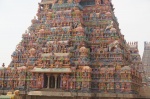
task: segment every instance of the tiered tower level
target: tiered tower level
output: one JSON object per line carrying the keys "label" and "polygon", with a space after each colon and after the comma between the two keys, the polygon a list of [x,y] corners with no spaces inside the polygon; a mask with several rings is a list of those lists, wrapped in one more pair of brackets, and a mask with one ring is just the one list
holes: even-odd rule
{"label": "tiered tower level", "polygon": [[150,42],[144,42],[144,51],[142,59],[143,64],[146,78],[148,86],[149,84],[150,86]]}
{"label": "tiered tower level", "polygon": [[[119,28],[119,24],[114,14],[114,9],[111,0],[42,0],[39,4],[37,15],[32,21],[32,25],[28,29],[22,36],[22,40],[17,46],[11,57],[12,57],[12,61],[7,69],[7,74],[6,72],[7,79],[12,81],[5,81],[4,86],[9,89],[11,88],[16,89],[23,89],[26,84],[28,90],[49,88],[47,89],[59,89],[63,90],[67,92],[81,92],[90,93],[86,95],[89,96],[94,92],[101,93],[119,93],[138,94],[139,90],[142,85],[141,66],[141,61],[140,57],[138,53],[137,43],[126,43],[124,37],[121,33]],[[25,78],[27,78],[27,82],[25,82]]]}

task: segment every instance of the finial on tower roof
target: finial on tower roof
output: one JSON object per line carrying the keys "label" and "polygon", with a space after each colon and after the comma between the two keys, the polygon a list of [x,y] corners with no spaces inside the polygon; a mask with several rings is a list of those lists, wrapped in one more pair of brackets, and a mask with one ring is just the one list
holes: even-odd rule
{"label": "finial on tower roof", "polygon": [[145,41],[144,44],[144,48],[148,49],[147,48],[149,49],[150,47],[150,42]]}

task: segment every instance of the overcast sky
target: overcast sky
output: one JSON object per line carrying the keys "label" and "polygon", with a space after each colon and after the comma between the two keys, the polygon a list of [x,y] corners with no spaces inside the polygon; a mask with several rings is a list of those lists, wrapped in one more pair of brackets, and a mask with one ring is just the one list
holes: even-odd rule
{"label": "overcast sky", "polygon": [[[31,24],[31,19],[33,19],[36,14],[38,6],[38,2],[40,2],[40,0],[0,0],[0,67],[2,63],[5,63],[7,67],[9,64],[11,60],[11,55],[12,53],[15,49],[17,44],[21,41],[22,37],[22,35],[27,29]],[[142,57],[144,46],[144,41],[149,41],[150,35],[150,0],[112,0],[115,10],[115,14],[118,19],[120,26],[119,26],[123,35],[125,35],[125,40],[126,38],[127,42],[132,41],[137,41],[139,42],[139,46],[140,54]]]}

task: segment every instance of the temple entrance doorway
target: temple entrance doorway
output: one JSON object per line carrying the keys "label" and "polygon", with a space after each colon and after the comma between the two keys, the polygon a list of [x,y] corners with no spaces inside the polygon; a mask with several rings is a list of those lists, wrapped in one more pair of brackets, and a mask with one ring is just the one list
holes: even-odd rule
{"label": "temple entrance doorway", "polygon": [[55,78],[52,74],[52,76],[50,76],[50,80],[49,84],[50,88],[55,88]]}
{"label": "temple entrance doorway", "polygon": [[51,89],[56,89],[61,87],[61,78],[60,74],[44,74],[44,86],[42,87],[46,88]]}
{"label": "temple entrance doorway", "polygon": [[57,80],[57,88],[60,88],[61,81],[61,77],[62,76],[58,75]]}
{"label": "temple entrance doorway", "polygon": [[48,78],[48,77],[45,73],[44,76],[44,83],[43,88],[47,88]]}

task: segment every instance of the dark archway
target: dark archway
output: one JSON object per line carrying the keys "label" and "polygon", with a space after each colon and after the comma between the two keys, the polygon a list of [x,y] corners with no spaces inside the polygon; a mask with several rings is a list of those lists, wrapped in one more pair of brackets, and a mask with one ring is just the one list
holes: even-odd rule
{"label": "dark archway", "polygon": [[45,73],[44,76],[44,83],[43,88],[47,88],[48,78],[48,77]]}
{"label": "dark archway", "polygon": [[57,88],[60,88],[61,78],[60,74],[57,78]]}
{"label": "dark archway", "polygon": [[101,4],[104,4],[104,2],[105,1],[101,0]]}
{"label": "dark archway", "polygon": [[50,76],[50,81],[49,85],[50,83],[50,88],[55,88],[55,77],[54,76]]}

